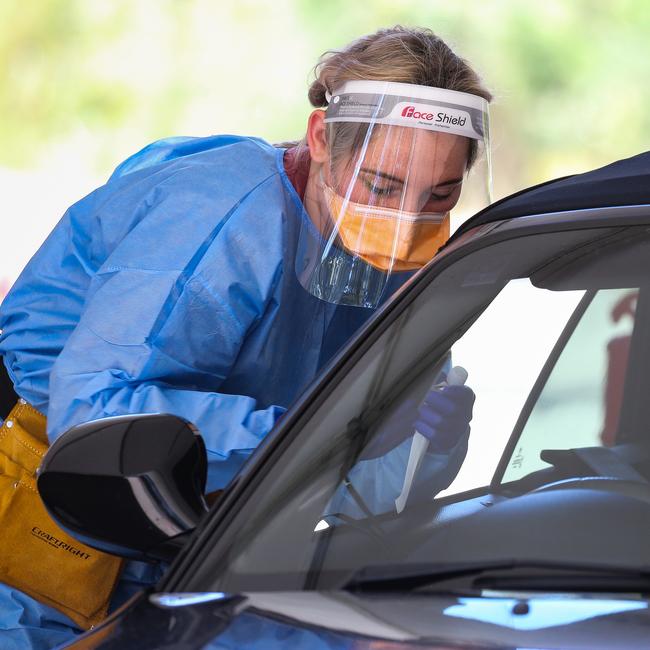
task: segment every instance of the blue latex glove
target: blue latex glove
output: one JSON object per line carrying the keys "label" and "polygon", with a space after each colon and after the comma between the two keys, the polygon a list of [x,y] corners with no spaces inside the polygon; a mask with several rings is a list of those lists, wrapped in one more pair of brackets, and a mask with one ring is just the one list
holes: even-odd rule
{"label": "blue latex glove", "polygon": [[383,456],[402,443],[417,431],[429,439],[431,452],[444,453],[452,449],[467,432],[471,420],[475,394],[469,387],[453,385],[430,390],[423,401],[418,405],[413,399],[405,400],[381,426],[370,442],[361,452],[360,460],[370,460]]}
{"label": "blue latex glove", "polygon": [[454,448],[462,436],[467,432],[472,416],[475,395],[469,387],[462,385],[451,385],[443,388],[430,390],[418,410],[418,417],[413,428],[430,440],[430,451],[437,453],[444,453]]}

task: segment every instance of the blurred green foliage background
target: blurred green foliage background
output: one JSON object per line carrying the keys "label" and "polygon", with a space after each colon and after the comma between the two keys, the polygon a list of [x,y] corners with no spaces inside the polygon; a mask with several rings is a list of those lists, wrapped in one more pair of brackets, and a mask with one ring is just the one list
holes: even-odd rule
{"label": "blurred green foliage background", "polygon": [[[344,0],[59,0],[0,0],[0,192],[20,186],[20,195],[40,183],[41,209],[57,209],[47,221],[48,230],[61,211],[55,199],[47,199],[47,185],[71,188],[61,199],[77,198],[103,180],[120,160],[155,138],[173,135],[200,135],[229,132],[257,135],[274,142],[301,137],[310,108],[305,96],[312,68],[324,50],[341,46],[358,36],[395,23],[431,27],[477,68],[495,94],[492,115],[496,197],[552,177],[585,170],[650,148],[650,2],[646,0],[547,0],[537,3],[515,0],[455,0],[451,2],[416,0],[368,0],[360,4]],[[27,209],[17,196],[12,214]],[[31,217],[42,212],[29,207]]]}

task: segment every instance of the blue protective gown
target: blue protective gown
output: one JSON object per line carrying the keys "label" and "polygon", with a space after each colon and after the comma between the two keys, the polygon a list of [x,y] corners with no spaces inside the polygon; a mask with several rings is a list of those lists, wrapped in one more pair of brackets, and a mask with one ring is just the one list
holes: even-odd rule
{"label": "blue protective gown", "polygon": [[[208,492],[225,486],[280,416],[340,346],[367,320],[373,310],[332,305],[310,295],[298,282],[294,266],[301,227],[318,237],[283,167],[283,151],[257,139],[233,136],[178,138],[154,143],[120,165],[107,183],[71,207],[24,270],[0,308],[0,351],[18,394],[46,414],[50,441],[77,423],[118,414],[164,412],[175,414],[196,424],[205,441],[208,455]],[[66,617],[0,584],[0,630],[13,630],[25,648],[26,630],[32,630],[32,648],[46,648],[59,641],[61,622]],[[113,602],[121,602],[133,591],[156,578],[155,569],[131,562]],[[386,292],[388,296],[407,278],[407,274],[394,274]],[[1,632],[0,645],[7,648],[12,631]],[[374,508],[383,509],[384,495],[376,494]]]}
{"label": "blue protective gown", "polygon": [[296,247],[301,225],[312,225],[282,166],[283,151],[258,140],[229,136],[198,139],[178,139],[153,144],[118,167],[108,183],[71,207],[16,282],[0,309],[0,351],[19,395],[46,414],[51,441],[75,423],[123,413],[169,412],[195,422],[206,441],[209,465],[208,491],[223,487],[329,356],[372,314],[371,310],[333,305],[313,297],[298,283],[294,269]]}

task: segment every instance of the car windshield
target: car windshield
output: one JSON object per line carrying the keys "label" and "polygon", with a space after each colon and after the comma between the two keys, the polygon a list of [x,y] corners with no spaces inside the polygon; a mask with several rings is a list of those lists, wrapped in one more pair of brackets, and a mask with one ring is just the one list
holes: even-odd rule
{"label": "car windshield", "polygon": [[[650,567],[650,401],[645,395],[650,373],[650,236],[647,227],[594,228],[502,235],[468,253],[451,253],[438,264],[438,272],[410,305],[336,377],[335,385],[282,443],[244,496],[225,533],[215,538],[186,589],[227,591],[340,589],[369,567],[412,572],[414,567],[478,566],[510,561],[567,566]],[[446,391],[452,365],[463,367],[475,399],[468,442],[440,450],[434,437],[416,454],[416,425],[429,391]]]}

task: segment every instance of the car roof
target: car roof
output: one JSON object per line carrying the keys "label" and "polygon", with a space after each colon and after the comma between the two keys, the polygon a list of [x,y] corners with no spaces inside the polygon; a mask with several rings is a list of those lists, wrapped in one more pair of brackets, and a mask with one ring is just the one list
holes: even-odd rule
{"label": "car roof", "polygon": [[493,222],[517,217],[605,207],[641,205],[650,205],[650,151],[636,155],[588,172],[552,180],[515,193],[489,206],[461,225],[450,240],[451,241],[472,228]]}

